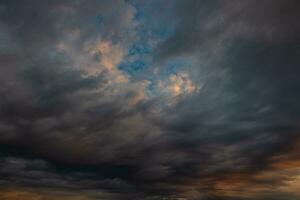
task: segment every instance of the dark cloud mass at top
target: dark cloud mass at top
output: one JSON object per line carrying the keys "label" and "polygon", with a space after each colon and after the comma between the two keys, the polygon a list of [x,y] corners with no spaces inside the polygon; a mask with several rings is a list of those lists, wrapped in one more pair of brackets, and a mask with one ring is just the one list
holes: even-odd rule
{"label": "dark cloud mass at top", "polygon": [[53,200],[60,199],[91,200],[95,199],[120,200],[260,200],[264,199],[277,200],[300,199],[300,137],[299,133],[300,111],[300,57],[300,25],[300,3],[296,0],[238,0],[134,1],[53,0],[37,1],[0,0],[0,200],[25,199]]}

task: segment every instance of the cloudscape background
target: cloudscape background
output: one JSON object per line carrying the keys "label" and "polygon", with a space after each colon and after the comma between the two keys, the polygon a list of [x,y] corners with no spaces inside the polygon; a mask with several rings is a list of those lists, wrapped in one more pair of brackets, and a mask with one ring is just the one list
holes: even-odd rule
{"label": "cloudscape background", "polygon": [[300,2],[295,0],[90,0],[0,0],[0,200],[56,200],[60,199],[73,200],[295,200],[300,199]]}

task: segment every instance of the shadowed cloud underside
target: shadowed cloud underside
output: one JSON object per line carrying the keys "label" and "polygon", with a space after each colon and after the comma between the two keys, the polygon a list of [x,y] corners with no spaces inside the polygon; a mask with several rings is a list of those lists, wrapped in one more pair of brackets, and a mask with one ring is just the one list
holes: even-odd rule
{"label": "shadowed cloud underside", "polygon": [[0,0],[0,199],[45,200],[69,199],[80,200],[263,200],[300,200],[300,34],[300,2],[296,0],[167,0],[163,1],[125,0],[44,0]]}

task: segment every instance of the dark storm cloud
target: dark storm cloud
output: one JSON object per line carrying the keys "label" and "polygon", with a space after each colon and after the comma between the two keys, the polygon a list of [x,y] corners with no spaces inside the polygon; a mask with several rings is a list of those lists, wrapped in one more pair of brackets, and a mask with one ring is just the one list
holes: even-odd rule
{"label": "dark storm cloud", "polygon": [[23,158],[17,157],[1,157],[1,175],[3,178],[1,184],[2,187],[5,184],[11,186],[17,186],[24,187],[28,186],[38,188],[38,187],[55,188],[61,188],[69,190],[75,190],[73,189],[84,190],[93,190],[100,189],[114,190],[117,192],[129,192],[134,190],[133,186],[127,184],[124,180],[116,178],[108,178],[104,177],[99,174],[91,172],[78,172],[64,169],[49,163],[43,160]]}
{"label": "dark storm cloud", "polygon": [[[34,198],[43,197],[43,192],[53,199],[63,196],[77,195],[79,199],[176,199],[180,198],[193,199],[278,199],[299,198],[290,183],[297,179],[299,160],[298,150],[300,109],[299,102],[299,56],[297,12],[299,5],[296,1],[204,1],[184,1],[160,3],[113,1],[0,1],[0,61],[1,65],[0,82],[0,149],[1,153],[0,176],[1,194],[8,195],[13,192],[5,188],[16,187],[15,192],[25,193]],[[140,81],[120,70],[118,66],[126,57],[128,49],[143,36],[142,30],[153,36],[147,42],[152,44],[157,53],[152,67],[143,75],[150,80]],[[189,71],[191,76],[181,75],[180,71],[166,75],[159,73],[167,64],[158,61],[168,61],[174,58],[186,59],[186,65],[180,69]],[[151,94],[149,83],[153,72],[159,89]],[[168,10],[162,14],[158,9],[162,6]],[[162,28],[161,34],[160,38],[153,37]],[[67,193],[61,194],[52,191],[63,191]],[[291,191],[280,188],[287,186]],[[169,23],[170,29],[163,29]],[[268,193],[278,191],[275,195]]]}
{"label": "dark storm cloud", "polygon": [[[106,1],[90,3],[61,1],[29,2],[8,1],[1,3],[1,34],[4,44],[1,48],[1,61],[2,65],[1,82],[1,146],[1,151],[8,155],[12,155],[10,159],[4,157],[1,169],[3,178],[2,186],[56,188],[64,190],[106,190],[116,194],[122,192],[123,199],[129,191],[134,194],[131,188],[123,187],[123,182],[131,181],[142,176],[146,178],[152,176],[151,172],[160,173],[157,177],[166,173],[160,169],[160,159],[157,155],[163,147],[166,140],[164,136],[158,137],[161,131],[144,118],[145,114],[135,108],[131,108],[126,103],[136,92],[135,85],[122,88],[120,96],[113,97],[114,86],[110,82],[114,75],[115,71],[105,71],[98,75],[86,76],[84,70],[85,66],[73,67],[79,61],[57,48],[61,41],[69,40],[74,30],[80,30],[80,39],[68,43],[75,51],[76,56],[84,55],[88,61],[83,64],[97,65],[96,60],[105,59],[102,54],[96,59],[81,50],[93,39],[112,40],[112,44],[117,43],[126,47],[134,35],[127,29],[131,22],[130,17],[133,9],[122,1],[114,2]],[[66,170],[60,172],[48,167],[32,172],[28,167],[34,160],[12,157],[15,155],[41,158],[57,164]],[[144,155],[159,165],[152,168],[143,164]],[[73,168],[75,172],[89,171],[93,174],[68,174]],[[103,17],[103,24],[96,24],[98,17]],[[150,173],[144,176],[141,168],[145,168]],[[122,74],[115,74],[123,78]],[[17,179],[16,183],[10,179]]]}
{"label": "dark storm cloud", "polygon": [[168,131],[177,136],[176,140],[179,146],[183,147],[191,158],[186,171],[191,173],[186,177],[196,177],[194,171],[202,172],[206,177],[212,170],[215,177],[219,177],[231,171],[246,171],[251,174],[255,174],[264,169],[269,169],[271,164],[270,158],[284,155],[289,149],[294,140],[299,137],[298,132],[294,130],[299,120],[299,93],[297,89],[300,83],[295,74],[298,74],[299,58],[299,43],[297,19],[299,4],[295,1],[265,1],[261,2],[251,1],[240,2],[236,1],[221,2],[215,1],[187,1],[178,3],[177,12],[174,18],[179,21],[176,31],[156,49],[161,60],[171,59],[177,56],[186,57],[194,61],[193,71],[203,82],[200,94],[177,106],[176,110],[170,114],[166,121]]}
{"label": "dark storm cloud", "polygon": [[174,17],[174,21],[178,21],[175,32],[164,42],[157,47],[158,57],[162,60],[174,56],[182,54],[186,54],[197,51],[205,51],[211,47],[211,43],[217,43],[224,40],[241,39],[254,39],[267,42],[276,43],[300,41],[298,33],[300,30],[299,23],[297,23],[299,16],[299,2],[296,0],[287,1],[281,0],[270,1],[272,0],[258,1],[238,1],[234,0],[224,1],[190,1],[178,1]]}
{"label": "dark storm cloud", "polygon": [[[6,127],[14,129],[16,136],[16,141],[20,139],[21,145],[36,146],[29,141],[27,145],[26,137],[35,135],[36,143],[43,142],[38,140],[46,140],[45,135],[49,140],[56,135],[50,135],[45,132],[59,130],[67,133],[70,129],[78,130],[79,126],[85,127],[86,123],[90,124],[89,129],[98,129],[106,126],[110,126],[117,117],[126,114],[119,111],[123,104],[119,101],[97,105],[82,112],[78,106],[83,101],[90,101],[89,98],[102,98],[100,93],[98,97],[76,96],[71,96],[75,93],[87,89],[95,89],[104,86],[107,82],[106,77],[100,76],[87,78],[83,78],[80,70],[66,68],[70,65],[74,65],[73,61],[67,56],[55,48],[60,39],[65,37],[65,32],[71,29],[83,26],[82,37],[94,37],[90,28],[95,26],[93,17],[101,14],[107,12],[112,9],[125,9],[125,4],[121,1],[114,6],[108,1],[97,4],[99,9],[88,6],[77,10],[80,3],[73,2],[49,1],[43,3],[35,2],[28,2],[8,1],[2,3],[2,8],[1,13],[3,26],[6,27],[3,31],[4,39],[9,47],[15,43],[19,49],[13,50],[8,54],[4,51],[1,56],[3,60],[3,83],[1,92],[3,97],[1,102],[2,106],[1,118],[5,132]],[[106,28],[121,32],[126,30],[119,26],[119,22],[118,18],[124,13],[120,11],[120,15],[115,15],[116,19],[112,18]],[[85,18],[85,23],[80,23],[81,17]],[[107,35],[104,30],[101,35]],[[81,126],[77,123],[81,120]],[[79,19],[79,23],[74,21]],[[117,37],[119,33],[115,33]],[[21,139],[18,137],[25,137]],[[65,137],[57,136],[61,138]]]}
{"label": "dark storm cloud", "polygon": [[[185,168],[178,168],[186,177],[195,177],[195,181],[200,180],[213,179],[207,182],[198,183],[200,191],[213,190],[219,188],[214,183],[224,180],[229,183],[231,178],[225,176],[233,172],[245,172],[252,183],[262,188],[266,186],[283,184],[287,180],[282,178],[266,180],[266,184],[261,185],[250,178],[264,170],[273,171],[273,166],[272,158],[282,156],[289,151],[293,143],[299,136],[297,128],[299,120],[299,105],[295,102],[299,102],[299,93],[296,88],[300,85],[299,79],[293,74],[298,72],[299,63],[297,45],[292,43],[267,45],[260,41],[252,40],[243,41],[231,42],[231,47],[226,50],[220,65],[225,66],[229,71],[229,76],[218,80],[214,74],[210,74],[200,92],[197,96],[177,106],[176,111],[170,113],[166,122],[168,131],[177,136],[176,141],[178,146],[182,147],[191,158]],[[211,64],[205,69],[222,73],[216,66]],[[242,193],[250,190],[238,188],[237,191]],[[243,179],[243,175],[237,175],[238,179]],[[201,59],[197,64],[201,66]],[[198,70],[195,65],[194,72]],[[296,161],[300,156],[295,156]],[[183,177],[185,185],[187,181]]]}

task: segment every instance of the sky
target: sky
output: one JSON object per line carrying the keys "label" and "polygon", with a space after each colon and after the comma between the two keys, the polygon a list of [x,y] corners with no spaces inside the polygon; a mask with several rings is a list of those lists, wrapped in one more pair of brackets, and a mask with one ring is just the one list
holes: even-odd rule
{"label": "sky", "polygon": [[88,0],[0,0],[0,200],[7,200],[244,200],[300,200],[300,11],[300,2],[295,0]]}

